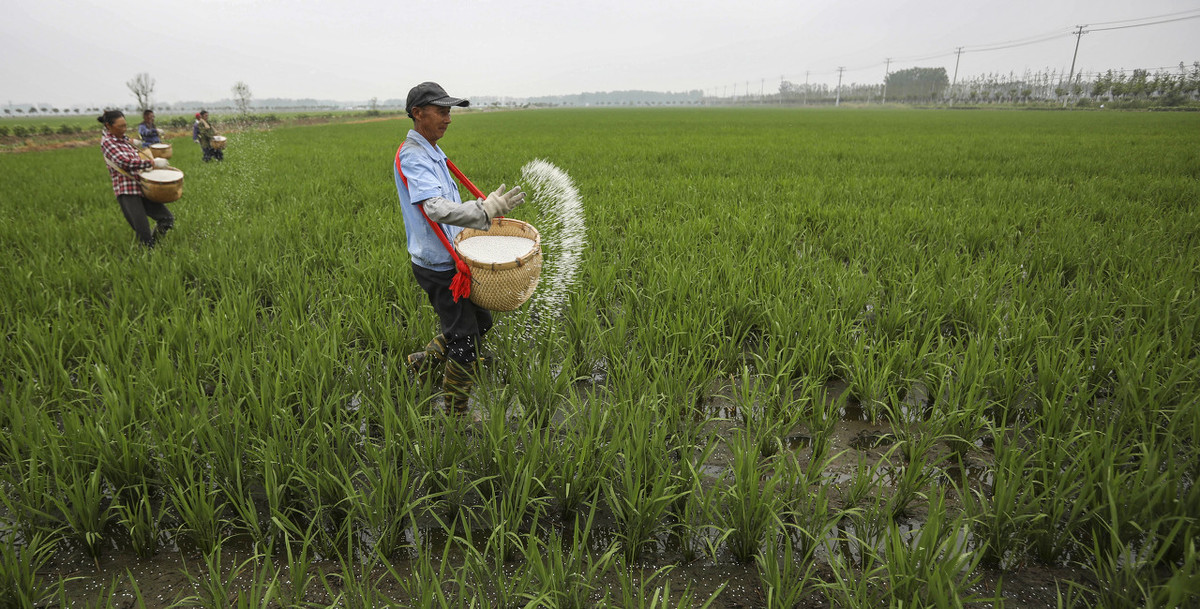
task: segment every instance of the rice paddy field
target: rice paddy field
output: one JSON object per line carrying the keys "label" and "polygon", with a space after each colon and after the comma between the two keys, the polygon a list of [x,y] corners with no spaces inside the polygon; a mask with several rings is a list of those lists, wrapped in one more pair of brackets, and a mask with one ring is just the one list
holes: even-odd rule
{"label": "rice paddy field", "polygon": [[540,158],[570,175],[582,201],[587,243],[577,258],[555,248],[552,205],[535,197],[512,215],[542,229],[548,269],[578,264],[570,286],[544,284],[522,310],[499,314],[485,345],[494,352],[471,399],[482,422],[447,418],[434,407],[438,378],[410,374],[402,362],[436,333],[436,317],[412,277],[392,174],[392,158],[411,123],[405,119],[231,133],[224,163],[202,164],[197,146],[180,137],[171,163],[187,174],[173,229],[153,252],[142,251],[116,205],[98,146],[0,156],[0,607],[1195,607],[1200,584],[1200,113],[695,108],[523,111],[458,114],[441,146],[484,191],[521,181],[523,165]]}

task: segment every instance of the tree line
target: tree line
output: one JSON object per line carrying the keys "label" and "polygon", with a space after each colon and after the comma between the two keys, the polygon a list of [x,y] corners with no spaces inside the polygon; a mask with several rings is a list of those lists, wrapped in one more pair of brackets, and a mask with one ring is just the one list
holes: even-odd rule
{"label": "tree line", "polygon": [[1051,69],[1036,71],[982,74],[952,82],[944,68],[916,67],[889,73],[883,83],[844,83],[840,90],[826,84],[807,84],[782,81],[778,93],[762,101],[823,104],[837,101],[859,103],[959,103],[992,104],[1066,102],[1082,106],[1107,102],[1166,107],[1187,105],[1200,101],[1200,61],[1187,65],[1181,62],[1174,70],[1110,70],[1095,74],[1067,74]]}

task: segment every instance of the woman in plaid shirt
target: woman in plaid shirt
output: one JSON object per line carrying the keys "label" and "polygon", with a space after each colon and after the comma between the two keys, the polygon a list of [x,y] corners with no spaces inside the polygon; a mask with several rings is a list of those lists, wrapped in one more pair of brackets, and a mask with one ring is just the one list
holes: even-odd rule
{"label": "woman in plaid shirt", "polygon": [[[110,173],[113,189],[125,217],[143,245],[151,249],[157,240],[173,226],[174,217],[164,204],[151,201],[144,197],[139,183],[132,175],[148,169],[167,166],[167,159],[158,158],[151,161],[140,155],[137,148],[125,134],[128,123],[120,110],[107,110],[97,120],[105,126],[101,142],[102,152]],[[147,218],[153,218],[156,224],[152,232]]]}

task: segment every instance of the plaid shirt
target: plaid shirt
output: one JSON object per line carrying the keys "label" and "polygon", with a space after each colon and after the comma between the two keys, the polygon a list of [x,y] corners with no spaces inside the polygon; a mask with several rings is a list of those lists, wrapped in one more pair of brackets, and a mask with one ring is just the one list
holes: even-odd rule
{"label": "plaid shirt", "polygon": [[[101,144],[102,152],[106,160],[130,174],[152,168],[154,163],[140,156],[137,149],[129,138],[124,136],[118,138],[106,131],[102,135]],[[142,190],[137,180],[127,177],[116,170],[111,165],[107,167],[111,177],[114,194],[118,196],[125,195],[142,195]]]}

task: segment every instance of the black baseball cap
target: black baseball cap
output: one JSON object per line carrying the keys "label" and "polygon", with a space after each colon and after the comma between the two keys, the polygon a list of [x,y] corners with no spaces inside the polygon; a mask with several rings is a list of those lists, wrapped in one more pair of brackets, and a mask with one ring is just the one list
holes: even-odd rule
{"label": "black baseball cap", "polygon": [[467,100],[449,96],[442,86],[434,82],[428,81],[415,86],[409,91],[406,103],[406,112],[411,119],[411,112],[414,107],[430,105],[449,107],[455,106],[466,107],[471,103]]}

